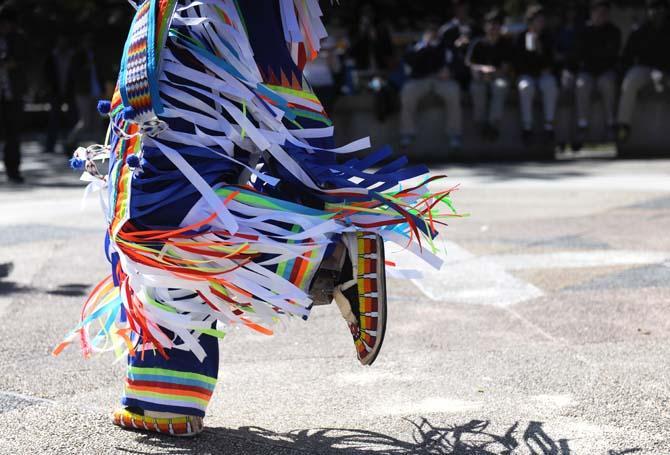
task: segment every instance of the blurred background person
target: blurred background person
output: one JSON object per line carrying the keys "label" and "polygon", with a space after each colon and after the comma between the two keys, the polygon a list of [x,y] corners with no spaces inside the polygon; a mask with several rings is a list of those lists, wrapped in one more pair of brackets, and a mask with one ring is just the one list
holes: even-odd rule
{"label": "blurred background person", "polygon": [[98,136],[101,123],[96,104],[103,94],[103,84],[101,80],[95,50],[95,45],[92,33],[85,33],[81,38],[79,45],[72,58],[72,68],[75,69],[71,74],[76,111],[77,121],[68,136],[65,153],[69,156],[83,139],[90,139]]}
{"label": "blurred background person", "polygon": [[332,109],[337,97],[339,89],[337,81],[337,76],[341,71],[341,65],[337,53],[337,43],[334,37],[329,36],[322,41],[321,46],[321,50],[317,58],[307,64],[304,70],[304,73],[311,86],[328,114],[332,114]]}
{"label": "blurred background person", "polygon": [[367,86],[373,94],[373,109],[378,120],[383,122],[397,109],[398,101],[398,87],[389,81],[389,76],[398,63],[397,53],[392,38],[392,29],[387,17],[379,13],[372,4],[366,3],[361,7],[358,16],[357,26],[350,31],[350,48],[348,53],[353,59],[356,70],[360,79],[367,82]]}
{"label": "blurred background person", "polygon": [[25,75],[23,65],[26,54],[24,46],[25,38],[17,26],[18,14],[16,10],[10,7],[3,7],[0,11],[0,121],[1,139],[4,143],[3,152],[3,157],[5,169],[9,182],[19,184],[25,182],[20,172],[21,158],[20,144],[22,125],[23,99]]}
{"label": "blurred background person", "polygon": [[[47,88],[50,107],[45,148],[45,153],[53,153],[59,139],[61,139],[70,123],[75,108],[73,88],[73,58],[75,51],[70,44],[70,39],[63,33],[59,33],[56,38],[55,46],[47,56],[45,64],[44,73]],[[73,152],[70,150],[63,150],[65,154]],[[68,109],[64,111],[63,106],[67,105]]]}
{"label": "blurred background person", "polygon": [[577,71],[577,57],[578,37],[583,27],[583,21],[580,16],[576,2],[572,1],[566,3],[561,15],[560,24],[555,35],[555,52],[554,57],[556,68],[560,77],[560,85],[565,90],[573,90]]}
{"label": "blurred background person", "polygon": [[622,60],[623,66],[627,70],[622,85],[618,113],[618,127],[617,140],[624,143],[629,139],[632,119],[638,94],[642,88],[653,83],[657,92],[662,92],[670,74],[670,25],[668,19],[668,3],[664,0],[648,0],[647,5],[647,20],[637,29],[633,31],[629,37],[623,53]]}
{"label": "blurred background person", "polygon": [[485,17],[485,36],[475,39],[470,45],[466,60],[472,74],[472,81],[470,86],[475,120],[484,138],[488,140],[496,140],[499,136],[500,121],[503,114],[511,76],[511,63],[512,59],[511,44],[506,37],[502,36],[502,27],[505,17],[502,11],[496,8],[488,12]]}
{"label": "blurred background person", "polygon": [[430,22],[420,41],[414,45],[404,58],[408,69],[408,79],[402,89],[401,96],[401,125],[402,135],[401,144],[403,148],[409,146],[414,140],[416,136],[416,113],[419,102],[425,97],[432,94],[440,97],[445,104],[447,112],[445,129],[448,139],[448,145],[450,149],[460,149],[462,145],[462,119],[460,85],[453,77],[452,65],[453,52],[446,47],[438,32],[437,22]]}
{"label": "blurred background person", "polygon": [[470,71],[466,64],[466,55],[470,44],[473,39],[482,35],[481,27],[477,23],[470,15],[470,6],[471,2],[467,0],[451,0],[452,18],[440,28],[439,33],[446,49],[452,53],[450,58],[452,78],[460,83],[463,90],[467,90],[470,82]]}
{"label": "blurred background person", "polygon": [[394,49],[391,37],[391,32],[387,23],[376,11],[374,6],[369,3],[365,3],[361,9],[360,14],[357,15],[358,20],[350,31],[350,43],[349,54],[353,59],[357,70],[375,74],[388,70],[394,59]]}
{"label": "blurred background person", "polygon": [[577,50],[577,57],[578,75],[576,81],[576,104],[578,133],[573,149],[578,150],[582,147],[584,139],[588,130],[592,101],[593,87],[597,88],[603,103],[607,125],[610,130],[614,129],[617,76],[616,72],[618,65],[621,46],[621,30],[610,21],[610,0],[593,0],[591,4],[590,20],[579,35]]}
{"label": "blurred background person", "polygon": [[542,101],[544,117],[544,130],[545,140],[554,140],[554,121],[558,96],[558,87],[556,78],[553,73],[554,67],[554,42],[550,33],[546,28],[545,9],[541,6],[536,4],[528,7],[525,17],[528,26],[527,30],[519,35],[515,47],[515,68],[519,77],[517,84],[519,92],[522,123],[522,137],[524,144],[528,145],[532,139],[534,122],[533,110],[536,88],[540,91]]}

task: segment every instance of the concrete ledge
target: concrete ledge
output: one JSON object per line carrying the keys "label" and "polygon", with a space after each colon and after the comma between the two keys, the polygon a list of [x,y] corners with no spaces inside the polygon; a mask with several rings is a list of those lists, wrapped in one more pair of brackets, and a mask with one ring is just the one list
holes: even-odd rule
{"label": "concrete ledge", "polygon": [[[459,153],[450,153],[446,147],[447,139],[444,133],[445,109],[439,100],[432,98],[423,99],[417,112],[418,137],[414,145],[404,152],[413,160],[429,162],[433,161],[526,160],[543,160],[554,159],[556,145],[547,143],[526,147],[522,144],[520,114],[516,92],[512,92],[509,97],[502,123],[501,136],[497,142],[487,142],[482,139],[472,119],[472,110],[468,99],[463,100],[464,129],[463,133],[464,147]],[[339,98],[333,115],[339,144],[369,135],[375,147],[390,145],[398,152],[400,151],[400,122],[398,113],[393,114],[383,122],[378,121],[372,110],[374,99],[371,93]],[[651,90],[645,90],[640,96],[629,143],[619,150],[622,156],[670,155],[670,136],[666,132],[670,124],[670,93],[660,96]],[[556,116],[556,142],[569,144],[574,137],[576,129],[576,115],[574,107],[574,92],[562,92]],[[587,144],[600,144],[613,141],[612,134],[608,130],[602,104],[595,96],[591,114],[589,135],[586,139]],[[536,119],[542,119],[539,101],[536,105]],[[541,131],[538,120],[537,131]]]}

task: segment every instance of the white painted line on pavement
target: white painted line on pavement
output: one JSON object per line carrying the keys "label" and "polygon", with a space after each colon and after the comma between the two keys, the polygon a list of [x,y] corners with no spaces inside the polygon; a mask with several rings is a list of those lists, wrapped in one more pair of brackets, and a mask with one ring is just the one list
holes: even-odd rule
{"label": "white painted line on pavement", "polygon": [[[507,306],[543,296],[543,291],[534,285],[514,276],[507,272],[516,270],[599,267],[623,265],[641,265],[662,263],[670,258],[670,252],[614,250],[610,251],[601,250],[574,252],[561,252],[541,254],[503,255],[489,255],[478,257],[452,242],[446,241],[442,244],[447,253],[444,266],[437,272],[408,251],[398,251],[399,247],[392,245],[387,246],[387,258],[396,263],[399,269],[417,269],[423,277],[410,279],[430,300],[458,303],[503,306]],[[389,276],[401,277],[393,268],[389,268]]]}
{"label": "white painted line on pavement", "polygon": [[431,268],[411,253],[407,251],[398,251],[399,247],[390,245],[387,251],[387,258],[397,264],[399,268],[416,269],[422,273],[424,277],[411,280],[426,296],[435,301],[445,301],[459,303],[504,306],[517,303],[544,295],[540,289],[531,284],[517,278],[508,273],[494,262],[478,258],[468,251],[452,242],[445,242],[447,254],[445,264],[439,272]]}
{"label": "white painted line on pavement", "polygon": [[608,250],[594,250],[592,251],[560,252],[540,254],[513,254],[491,255],[481,256],[482,260],[489,261],[506,270],[547,269],[572,268],[603,267],[623,265],[642,265],[660,263],[670,258],[670,252],[652,251]]}
{"label": "white painted line on pavement", "polygon": [[54,400],[40,397],[36,397],[22,394],[13,392],[3,391],[0,390],[0,395],[8,396],[8,397],[17,399],[25,401],[36,402],[42,402],[52,404],[58,403]]}
{"label": "white painted line on pavement", "polygon": [[548,171],[545,175],[539,174],[534,178],[512,178],[504,180],[496,180],[489,177],[476,175],[461,175],[453,176],[449,181],[459,183],[462,188],[475,188],[484,187],[488,189],[512,188],[519,189],[543,189],[556,190],[565,189],[596,190],[600,189],[615,192],[619,191],[670,192],[670,175],[661,173],[635,174],[590,175],[575,177],[565,177],[553,179],[549,178],[552,174]]}

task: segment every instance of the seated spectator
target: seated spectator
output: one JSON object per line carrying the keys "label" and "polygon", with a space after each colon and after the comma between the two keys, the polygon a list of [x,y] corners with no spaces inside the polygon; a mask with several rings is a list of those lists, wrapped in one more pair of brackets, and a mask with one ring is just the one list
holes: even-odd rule
{"label": "seated spectator", "polygon": [[619,125],[617,139],[621,142],[626,142],[630,134],[631,123],[638,93],[643,87],[653,83],[657,91],[662,92],[670,74],[670,59],[667,54],[670,47],[670,24],[668,20],[668,5],[666,0],[648,0],[647,5],[647,12],[648,20],[639,28],[631,33],[624,50],[622,60],[625,68],[629,68],[622,83],[618,115],[618,121]]}
{"label": "seated spectator", "polygon": [[447,23],[440,27],[439,34],[446,49],[448,49],[452,52],[451,63],[452,78],[458,81],[463,89],[467,89],[470,82],[470,72],[465,62],[468,49],[471,42],[474,38],[480,37],[483,33],[480,26],[470,17],[470,4],[469,0],[452,0],[451,4],[453,16]]}
{"label": "seated spectator", "polygon": [[[485,36],[475,39],[470,46],[466,60],[472,74],[472,81],[470,87],[474,110],[474,119],[480,128],[485,139],[496,140],[499,136],[499,128],[509,87],[509,81],[511,65],[511,46],[507,39],[501,35],[501,31],[504,20],[504,14],[498,9],[493,9],[485,17]],[[487,99],[490,91],[490,97],[487,110]]]}
{"label": "seated spectator", "polygon": [[26,38],[16,25],[19,18],[19,10],[6,6],[0,10],[0,141],[4,142],[3,153],[3,159],[8,180],[12,184],[24,184],[24,179],[20,172],[21,158],[21,117],[23,113],[22,97],[25,89],[25,59],[27,54],[25,48]]}
{"label": "seated spectator", "polygon": [[[47,83],[49,100],[51,107],[49,114],[45,146],[44,151],[48,153],[53,153],[57,142],[60,138],[65,136],[66,126],[74,116],[74,91],[72,74],[74,71],[72,61],[75,51],[68,38],[63,34],[58,34],[55,38],[55,43],[53,49],[47,56],[44,68],[44,78]],[[62,108],[64,103],[70,107],[66,113]],[[67,146],[63,151],[71,154],[73,150],[68,150]]]}
{"label": "seated spectator", "polygon": [[577,59],[578,73],[576,83],[576,100],[578,131],[576,142],[572,147],[576,150],[581,148],[589,123],[591,100],[594,84],[599,92],[603,102],[607,124],[611,129],[614,125],[616,86],[616,72],[621,44],[621,33],[618,27],[609,20],[610,6],[610,0],[594,0],[591,5],[591,12],[590,21],[583,30],[578,39]]}
{"label": "seated spectator", "polygon": [[92,139],[98,136],[102,125],[101,118],[97,110],[96,106],[103,93],[103,84],[100,76],[93,33],[87,32],[78,37],[78,47],[72,57],[71,63],[74,70],[71,74],[71,82],[73,91],[77,117],[77,121],[67,137],[64,153],[69,157],[79,142],[85,139]]}
{"label": "seated spectator", "polygon": [[316,59],[307,63],[304,70],[304,74],[327,113],[332,115],[332,109],[338,93],[336,74],[342,69],[336,53],[336,39],[330,36],[321,41],[321,50]]}
{"label": "seated spectator", "polygon": [[577,50],[578,38],[581,33],[583,22],[580,17],[576,2],[573,0],[565,4],[563,11],[561,20],[555,36],[555,52],[554,56],[557,72],[560,76],[560,84],[562,89],[567,90],[573,90],[575,83],[575,76],[577,72]]}
{"label": "seated spectator", "polygon": [[371,4],[365,4],[358,15],[359,19],[355,27],[350,30],[350,44],[349,55],[354,59],[357,71],[370,71],[377,74],[389,70],[393,64],[394,60],[394,50],[391,35],[391,31],[387,22],[382,19]]}
{"label": "seated spectator", "polygon": [[437,26],[433,23],[423,35],[422,39],[415,45],[405,57],[406,62],[409,70],[408,79],[402,89],[401,96],[402,109],[401,116],[402,144],[404,148],[412,143],[416,135],[416,111],[420,100],[431,94],[438,96],[444,101],[447,111],[445,130],[449,140],[449,148],[454,149],[462,148],[462,119],[460,95],[460,88],[458,82],[453,79],[448,56],[452,54],[446,49],[439,36]]}
{"label": "seated spectator", "polygon": [[558,96],[558,88],[556,78],[552,72],[554,64],[553,54],[554,44],[551,36],[545,28],[545,16],[544,9],[539,5],[531,5],[526,11],[527,31],[519,35],[514,52],[514,57],[516,70],[519,75],[518,84],[522,121],[522,136],[525,144],[529,144],[533,135],[533,105],[536,88],[540,90],[542,98],[544,114],[544,131],[547,139],[554,140],[554,120]]}
{"label": "seated spectator", "polygon": [[383,122],[397,109],[398,101],[398,90],[388,81],[388,77],[398,66],[398,60],[393,43],[391,33],[391,26],[387,18],[377,12],[371,3],[363,4],[356,27],[350,31],[350,44],[349,54],[354,60],[358,74],[362,73],[369,82],[368,86],[374,94],[373,108],[378,121]]}

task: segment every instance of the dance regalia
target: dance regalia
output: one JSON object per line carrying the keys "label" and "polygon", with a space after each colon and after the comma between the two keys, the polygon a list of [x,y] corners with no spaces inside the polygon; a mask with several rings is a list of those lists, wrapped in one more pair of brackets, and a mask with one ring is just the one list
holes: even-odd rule
{"label": "dance regalia", "polygon": [[[101,193],[108,226],[106,248],[113,274],[95,287],[84,307],[80,323],[57,349],[56,353],[78,339],[86,355],[110,350],[129,356],[124,405],[203,416],[218,372],[218,340],[232,327],[243,327],[271,335],[274,323],[287,316],[308,317],[314,303],[309,291],[321,264],[335,253],[336,245],[353,236],[362,250],[374,236],[408,249],[437,265],[433,241],[437,225],[450,213],[449,191],[430,193],[426,185],[431,181],[424,166],[408,167],[405,157],[389,161],[391,151],[385,148],[358,159],[353,154],[369,147],[368,138],[338,148],[334,146],[332,123],[303,76],[303,66],[318,55],[320,40],[326,36],[317,0],[147,0],[139,5],[125,47],[117,88],[112,100],[98,106],[111,119],[106,145],[77,150],[73,163]],[[109,170],[104,176],[95,164],[109,158]],[[403,187],[401,182],[423,176],[418,185]],[[372,305],[377,292],[368,292]]]}

